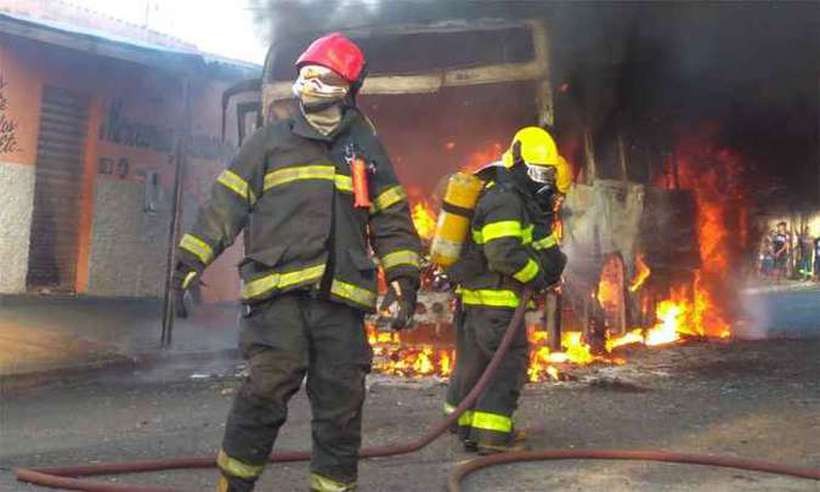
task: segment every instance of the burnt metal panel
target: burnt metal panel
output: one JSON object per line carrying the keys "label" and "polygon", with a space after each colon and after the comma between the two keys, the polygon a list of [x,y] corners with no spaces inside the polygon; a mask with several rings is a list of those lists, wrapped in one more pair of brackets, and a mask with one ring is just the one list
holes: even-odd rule
{"label": "burnt metal panel", "polygon": [[676,270],[692,270],[700,266],[700,259],[697,229],[697,207],[693,193],[686,190],[666,190],[648,187],[645,199],[645,207],[641,217],[639,237],[640,249],[646,256],[646,262],[652,269],[661,268]]}
{"label": "burnt metal panel", "polygon": [[34,205],[31,230],[29,264],[27,282],[29,289],[47,288],[62,292],[73,292],[75,287],[77,252],[86,138],[88,134],[88,99],[84,96],[57,87],[45,86],[43,90],[37,154]]}

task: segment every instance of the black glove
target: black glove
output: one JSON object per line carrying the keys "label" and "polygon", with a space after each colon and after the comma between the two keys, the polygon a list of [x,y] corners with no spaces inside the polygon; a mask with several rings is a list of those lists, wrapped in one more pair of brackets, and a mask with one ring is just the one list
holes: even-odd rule
{"label": "black glove", "polygon": [[567,262],[567,256],[562,252],[558,246],[552,246],[542,252],[542,265],[544,273],[545,282],[548,287],[559,282]]}
{"label": "black glove", "polygon": [[172,293],[174,297],[174,303],[176,315],[181,318],[188,318],[188,307],[186,303],[187,298],[186,294],[188,289],[200,281],[201,272],[200,270],[182,262],[178,262],[176,267],[172,275],[171,284]]}
{"label": "black glove", "polygon": [[388,319],[390,327],[394,330],[400,330],[411,326],[413,321],[413,316],[415,312],[417,299],[417,292],[419,285],[417,280],[404,277],[401,277],[391,282],[388,286],[388,291],[383,300],[378,313],[384,318]]}

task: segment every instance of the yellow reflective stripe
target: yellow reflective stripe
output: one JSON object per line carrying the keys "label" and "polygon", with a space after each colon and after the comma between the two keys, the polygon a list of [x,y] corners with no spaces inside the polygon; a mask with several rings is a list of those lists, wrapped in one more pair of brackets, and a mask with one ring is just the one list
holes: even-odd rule
{"label": "yellow reflective stripe", "polygon": [[407,197],[406,193],[402,186],[397,185],[388,189],[380,194],[374,199],[371,213],[375,213],[390,207],[406,199]]}
{"label": "yellow reflective stripe", "polygon": [[500,290],[486,289],[472,290],[462,288],[460,291],[462,302],[466,305],[470,305],[494,307],[509,307],[513,308],[517,307],[520,301],[518,294],[510,290]]}
{"label": "yellow reflective stripe", "polygon": [[192,280],[196,277],[197,273],[196,271],[190,271],[183,280],[182,285],[182,289],[187,289],[189,286]]}
{"label": "yellow reflective stripe", "polygon": [[267,173],[264,180],[264,190],[299,180],[308,180],[312,179],[327,180],[334,180],[335,172],[335,167],[330,165],[310,165],[306,166],[302,166],[283,168]]}
{"label": "yellow reflective stripe", "polygon": [[325,263],[298,270],[285,273],[274,272],[252,281],[244,285],[241,292],[242,298],[247,299],[253,298],[275,289],[282,289],[299,284],[303,284],[319,280],[325,272]]}
{"label": "yellow reflective stripe", "polygon": [[376,293],[349,283],[336,279],[334,279],[331,285],[331,294],[335,295],[341,298],[349,300],[357,304],[370,308],[374,307],[376,305],[377,297]]}
{"label": "yellow reflective stripe", "polygon": [[409,265],[418,268],[421,266],[421,259],[418,253],[410,250],[399,250],[386,255],[380,260],[383,268],[386,270],[393,268],[400,265]]}
{"label": "yellow reflective stripe", "polygon": [[512,432],[512,419],[507,416],[480,411],[474,411],[471,425],[473,428],[506,433]]}
{"label": "yellow reflective stripe", "polygon": [[234,477],[245,479],[255,479],[263,472],[265,464],[257,465],[252,465],[228,456],[223,450],[220,450],[217,457],[217,464],[219,468],[227,474]]}
{"label": "yellow reflective stripe", "polygon": [[482,244],[497,239],[509,237],[514,237],[519,238],[524,245],[532,244],[534,228],[532,225],[522,229],[519,221],[501,221],[487,224],[483,227],[481,231],[476,230],[472,230],[473,239],[476,244]]}
{"label": "yellow reflective stripe", "polygon": [[536,277],[539,272],[539,267],[537,262],[530,258],[525,266],[513,275],[514,278],[520,282],[525,283],[529,282]]}
{"label": "yellow reflective stripe", "polygon": [[549,235],[543,238],[533,242],[534,249],[539,250],[543,250],[558,245],[558,239],[557,234],[554,232]]}
{"label": "yellow reflective stripe", "polygon": [[351,492],[355,490],[356,486],[355,482],[347,484],[343,483],[315,473],[311,473],[310,478],[310,487],[311,491],[322,492]]}
{"label": "yellow reflective stripe", "polygon": [[[470,426],[472,422],[473,416],[473,410],[467,410],[458,417],[457,424],[460,426]],[[445,402],[444,407],[444,411],[445,415],[451,415],[455,411],[456,407]]]}
{"label": "yellow reflective stripe", "polygon": [[336,188],[341,191],[346,192],[352,192],[353,188],[352,183],[352,177],[340,174],[336,174],[336,170],[334,166],[326,165],[309,165],[279,169],[268,173],[265,177],[264,182],[264,190],[266,191],[271,188],[302,180],[324,180],[333,181]]}
{"label": "yellow reflective stripe", "polygon": [[337,174],[334,177],[335,186],[338,190],[351,193],[353,192],[352,178],[349,176]]}
{"label": "yellow reflective stripe", "polygon": [[217,179],[217,181],[240,196],[243,199],[248,200],[251,204],[255,204],[256,198],[253,192],[250,188],[247,182],[238,175],[230,170],[224,170]]}
{"label": "yellow reflective stripe", "polygon": [[530,225],[530,226],[523,229],[522,232],[522,244],[527,245],[531,244],[533,240],[534,226]]}
{"label": "yellow reflective stripe", "polygon": [[195,255],[203,264],[208,265],[214,256],[213,250],[206,242],[191,234],[186,234],[181,238],[180,247]]}
{"label": "yellow reflective stripe", "polygon": [[520,238],[522,235],[521,221],[500,221],[486,224],[482,227],[481,232],[482,239],[485,243],[493,240],[505,237],[516,237]]}
{"label": "yellow reflective stripe", "polygon": [[521,239],[522,243],[526,245],[532,242],[533,226],[522,228],[521,221],[511,220],[509,221],[498,221],[485,224],[481,229],[472,231],[474,241],[478,244],[483,244],[491,241],[497,239],[509,237],[513,237]]}

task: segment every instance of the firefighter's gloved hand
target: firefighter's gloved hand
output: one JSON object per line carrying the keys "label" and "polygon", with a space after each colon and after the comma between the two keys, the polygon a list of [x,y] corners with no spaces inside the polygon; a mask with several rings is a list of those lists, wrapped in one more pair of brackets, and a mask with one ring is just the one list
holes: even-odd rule
{"label": "firefighter's gloved hand", "polygon": [[528,285],[531,288],[533,292],[539,292],[544,290],[548,288],[551,284],[547,280],[542,270]]}
{"label": "firefighter's gloved hand", "polygon": [[187,294],[189,288],[199,281],[201,274],[200,270],[183,263],[179,262],[173,272],[171,282],[172,294],[174,297],[174,303],[176,315],[181,318],[187,318],[189,310],[187,305],[189,296]]}
{"label": "firefighter's gloved hand", "polygon": [[383,300],[379,310],[380,316],[389,320],[390,327],[395,330],[400,330],[411,326],[413,321],[413,316],[415,312],[417,299],[418,281],[408,278],[400,277],[389,284],[388,291]]}
{"label": "firefighter's gloved hand", "polygon": [[545,281],[548,287],[549,286],[559,283],[561,281],[561,277],[567,262],[567,256],[562,252],[558,246],[552,246],[542,252],[542,266],[544,273]]}

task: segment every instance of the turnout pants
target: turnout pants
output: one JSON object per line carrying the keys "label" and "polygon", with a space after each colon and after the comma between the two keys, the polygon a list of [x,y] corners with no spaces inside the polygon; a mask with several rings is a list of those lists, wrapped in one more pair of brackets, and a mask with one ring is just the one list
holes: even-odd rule
{"label": "turnout pants", "polygon": [[[521,389],[526,381],[526,373],[528,365],[528,344],[525,331],[519,327],[510,349],[502,361],[495,376],[484,393],[471,408],[458,419],[458,433],[463,441],[481,444],[507,444],[511,438],[513,430],[512,416],[516,408]],[[457,316],[456,362],[448,389],[444,412],[452,412],[475,385],[497,349],[513,316],[513,310],[465,306]]]}
{"label": "turnout pants", "polygon": [[229,414],[218,464],[233,491],[251,490],[255,481],[261,473],[274,444],[279,428],[286,422],[288,401],[299,389],[303,378],[307,376],[306,388],[312,411],[312,440],[311,485],[314,490],[347,490],[343,486],[355,483],[361,438],[361,417],[365,391],[364,382],[371,365],[372,353],[364,331],[362,312],[347,306],[314,297],[305,293],[288,293],[255,307],[241,320],[240,347],[249,364],[249,375],[238,392]]}

